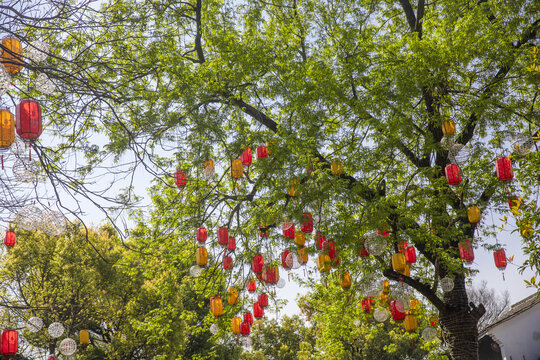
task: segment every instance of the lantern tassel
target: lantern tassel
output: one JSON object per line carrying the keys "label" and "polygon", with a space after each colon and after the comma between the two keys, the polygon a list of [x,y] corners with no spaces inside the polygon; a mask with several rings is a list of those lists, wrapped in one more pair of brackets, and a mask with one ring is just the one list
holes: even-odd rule
{"label": "lantern tassel", "polygon": [[412,341],[412,347],[414,348],[415,347],[414,338],[413,336]]}
{"label": "lantern tassel", "polygon": [[505,281],[505,279],[504,272],[502,272],[503,281]]}
{"label": "lantern tassel", "polygon": [[32,147],[30,143],[29,150],[29,161],[32,161],[31,156],[31,151]]}

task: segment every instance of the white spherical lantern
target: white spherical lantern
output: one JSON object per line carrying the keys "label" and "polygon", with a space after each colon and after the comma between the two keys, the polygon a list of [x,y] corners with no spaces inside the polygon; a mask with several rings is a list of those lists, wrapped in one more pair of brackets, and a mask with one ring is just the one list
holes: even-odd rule
{"label": "white spherical lantern", "polygon": [[214,335],[216,335],[218,333],[219,329],[217,325],[216,324],[212,324],[210,327],[210,332]]}
{"label": "white spherical lantern", "polygon": [[25,158],[20,158],[15,161],[12,170],[13,174],[16,180],[22,182],[28,183],[32,182],[37,181],[37,177],[41,170],[41,166],[39,161],[31,161]]}
{"label": "white spherical lantern", "polygon": [[55,91],[56,87],[56,83],[45,74],[41,72],[37,77],[35,81],[35,86],[38,91],[46,95],[50,95],[51,94]]}
{"label": "white spherical lantern", "polygon": [[30,231],[37,230],[40,226],[42,222],[42,214],[41,210],[36,207],[32,205],[28,205],[19,210],[15,215],[14,222],[18,224],[22,229]]}
{"label": "white spherical lantern", "polygon": [[32,317],[28,319],[26,323],[26,327],[29,332],[35,333],[41,330],[43,326],[43,321],[41,318],[37,317]]}
{"label": "white spherical lantern", "polygon": [[201,275],[202,269],[202,268],[197,265],[193,265],[190,269],[190,276],[194,277],[195,278]]}
{"label": "white spherical lantern", "polygon": [[364,245],[366,249],[370,254],[378,256],[378,255],[382,255],[387,248],[387,242],[385,238],[375,232],[371,232],[366,238]]}
{"label": "white spherical lantern", "polygon": [[76,341],[70,338],[65,338],[60,342],[59,346],[59,350],[61,354],[68,356],[75,354],[75,353],[77,349],[77,345]]}
{"label": "white spherical lantern", "polygon": [[41,62],[47,59],[49,50],[49,45],[43,41],[35,40],[28,45],[25,50],[25,57],[36,62]]}
{"label": "white spherical lantern", "polygon": [[22,139],[17,136],[15,139],[15,140],[11,146],[10,145],[10,150],[13,154],[17,155],[21,155],[26,153],[26,144]]}
{"label": "white spherical lantern", "polygon": [[441,279],[440,282],[441,289],[446,293],[452,291],[454,288],[454,281],[451,279],[447,277]]}
{"label": "white spherical lantern", "polygon": [[422,336],[425,341],[430,342],[436,339],[437,337],[437,333],[436,329],[431,327],[426,327],[422,332]]}
{"label": "white spherical lantern", "polygon": [[7,93],[11,85],[11,78],[7,70],[3,64],[0,64],[0,97]]}
{"label": "white spherical lantern", "polygon": [[59,322],[54,322],[49,325],[48,330],[49,336],[53,338],[57,338],[61,336],[64,332],[64,328],[62,324]]}
{"label": "white spherical lantern", "polygon": [[387,310],[385,309],[376,309],[373,314],[374,318],[377,322],[384,322],[388,319],[389,315]]}
{"label": "white spherical lantern", "polygon": [[284,288],[286,284],[286,280],[282,277],[280,277],[280,278],[276,284],[277,287],[280,288]]}
{"label": "white spherical lantern", "polygon": [[353,324],[355,327],[359,327],[361,325],[361,321],[360,319],[356,319],[353,321]]}

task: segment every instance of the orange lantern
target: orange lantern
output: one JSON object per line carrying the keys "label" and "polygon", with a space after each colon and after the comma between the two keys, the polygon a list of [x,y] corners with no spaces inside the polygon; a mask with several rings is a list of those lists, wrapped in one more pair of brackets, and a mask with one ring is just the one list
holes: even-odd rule
{"label": "orange lantern", "polygon": [[343,173],[343,164],[339,161],[333,161],[331,164],[331,171],[333,175],[338,176],[342,175]]}
{"label": "orange lantern", "polygon": [[340,277],[340,286],[344,289],[346,290],[350,288],[352,284],[352,279],[350,273],[347,271],[346,271],[342,273]]}
{"label": "orange lantern", "polygon": [[0,56],[0,61],[6,68],[8,72],[12,75],[17,74],[22,68],[22,57],[22,47],[20,41],[12,37],[6,37],[1,41]]}
{"label": "orange lantern", "polygon": [[202,247],[198,247],[196,251],[196,261],[197,265],[202,266],[206,266],[208,262],[208,253],[206,248]]}
{"label": "orange lantern", "polygon": [[80,330],[79,334],[80,344],[83,346],[85,346],[89,344],[89,331],[87,330]]}
{"label": "orange lantern", "polygon": [[409,332],[412,332],[416,330],[418,326],[418,321],[415,315],[407,314],[405,317],[403,322],[405,330]]}
{"label": "orange lantern", "polygon": [[232,162],[231,167],[231,175],[233,179],[238,179],[243,177],[243,175],[242,160],[238,159],[234,159]]}
{"label": "orange lantern", "polygon": [[481,214],[480,210],[478,206],[473,205],[473,206],[468,207],[467,212],[468,219],[471,224],[475,224],[481,221]]}
{"label": "orange lantern", "polygon": [[447,118],[443,121],[442,126],[442,130],[444,135],[446,136],[450,136],[455,134],[455,125],[452,119],[448,118]]}
{"label": "orange lantern", "polygon": [[303,247],[305,244],[305,237],[303,232],[298,232],[295,234],[295,238],[294,240],[295,244],[299,247]]}
{"label": "orange lantern", "polygon": [[233,333],[236,334],[240,334],[241,332],[241,328],[242,318],[240,317],[233,317],[231,323],[231,328]]}
{"label": "orange lantern", "polygon": [[290,189],[288,193],[289,196],[292,197],[297,197],[300,193],[299,184],[300,186],[300,180],[298,179],[292,179],[290,182]]}
{"label": "orange lantern", "polygon": [[10,147],[13,143],[15,139],[15,124],[14,115],[7,109],[0,109],[0,149],[6,149]]}
{"label": "orange lantern", "polygon": [[210,298],[210,311],[215,317],[219,317],[223,315],[223,307],[221,298],[219,296],[215,296]]}
{"label": "orange lantern", "polygon": [[230,288],[227,290],[228,298],[227,296],[227,301],[229,305],[234,305],[238,303],[238,296],[239,298],[238,290],[235,288]]}
{"label": "orange lantern", "polygon": [[398,272],[402,272],[405,270],[406,260],[404,254],[400,252],[401,253],[397,253],[393,254],[392,259],[392,266],[394,270]]}
{"label": "orange lantern", "polygon": [[320,254],[317,259],[317,267],[319,271],[323,273],[329,271],[331,268],[331,260],[328,254]]}
{"label": "orange lantern", "polygon": [[301,259],[303,264],[305,264],[307,263],[309,258],[308,254],[307,247],[304,246],[300,248],[299,247],[298,252],[299,258]]}

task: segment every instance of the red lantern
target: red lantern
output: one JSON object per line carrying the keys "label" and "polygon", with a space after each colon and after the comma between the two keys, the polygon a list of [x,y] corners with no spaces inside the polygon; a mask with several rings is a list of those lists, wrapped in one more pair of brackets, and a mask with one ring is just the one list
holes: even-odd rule
{"label": "red lantern", "polygon": [[229,237],[227,245],[227,250],[232,251],[234,251],[236,248],[236,242],[234,237]]}
{"label": "red lantern", "polygon": [[273,266],[267,265],[264,270],[263,277],[263,279],[267,282],[265,283],[274,284],[278,281],[279,277],[278,268],[277,266]]}
{"label": "red lantern", "polygon": [[460,184],[461,182],[461,177],[460,168],[455,164],[447,164],[445,168],[445,173],[447,182],[449,185],[456,186]]}
{"label": "red lantern", "polygon": [[268,156],[267,151],[265,146],[262,145],[258,147],[256,151],[257,157],[259,159],[263,158],[267,158]]}
{"label": "red lantern", "polygon": [[266,307],[270,304],[269,303],[268,295],[264,293],[261,293],[258,298],[258,302],[261,307]]}
{"label": "red lantern", "polygon": [[176,186],[181,188],[185,187],[187,183],[186,176],[185,172],[181,170],[177,170],[175,174],[175,184],[178,185]]}
{"label": "red lantern", "polygon": [[247,290],[248,292],[252,292],[256,291],[256,281],[253,279],[249,279],[247,285]]}
{"label": "red lantern", "polygon": [[386,223],[385,225],[383,225],[382,229],[377,231],[378,234],[383,236],[385,237],[389,236],[389,227]]}
{"label": "red lantern", "polygon": [[501,271],[505,270],[507,265],[507,261],[505,251],[504,249],[499,249],[494,252],[494,258],[496,267]]}
{"label": "red lantern", "polygon": [[207,237],[207,232],[206,228],[202,227],[201,227],[197,229],[197,232],[196,237],[198,242],[203,243],[206,241]]}
{"label": "red lantern", "polygon": [[362,242],[362,247],[360,251],[360,257],[366,257],[370,255],[368,251],[365,249],[364,242]]}
{"label": "red lantern", "polygon": [[258,255],[255,255],[253,260],[252,261],[252,270],[254,273],[258,273],[262,272],[264,264],[264,259],[262,255],[260,254],[256,254]]}
{"label": "red lantern", "polygon": [[285,270],[290,270],[292,267],[292,263],[290,267],[288,263],[287,265],[287,260],[286,260],[288,256],[291,252],[287,250],[284,250],[281,255],[281,260],[283,268],[287,269]]}
{"label": "red lantern", "polygon": [[226,246],[228,243],[229,236],[227,227],[219,227],[217,232],[218,242],[219,245]]}
{"label": "red lantern", "polygon": [[252,314],[250,312],[246,312],[243,317],[244,318],[244,322],[246,322],[250,325],[252,325],[254,321],[253,318]]}
{"label": "red lantern", "polygon": [[295,230],[295,226],[294,223],[288,223],[283,229],[283,234],[285,237],[290,239],[294,239],[296,234]]}
{"label": "red lantern", "polygon": [[41,108],[38,102],[33,100],[23,100],[16,106],[16,129],[17,133],[23,140],[30,141],[36,140],[42,134],[42,123]]}
{"label": "red lantern", "polygon": [[406,262],[410,264],[415,263],[416,261],[416,252],[414,247],[412,246],[408,246],[410,247],[407,247],[404,253]]}
{"label": "red lantern", "polygon": [[[250,324],[248,321],[244,321],[241,323],[240,330],[241,335],[246,336],[248,336],[250,333]],[[251,324],[253,321],[254,320],[251,320]],[[249,312],[248,314],[251,316],[251,315]]]}
{"label": "red lantern", "polygon": [[438,317],[436,316],[431,316],[429,319],[430,325],[433,327],[438,327],[439,323]]}
{"label": "red lantern", "polygon": [[9,329],[11,330],[4,330],[1,335],[0,342],[0,354],[5,355],[15,355],[18,351],[18,335],[17,331]]}
{"label": "red lantern", "polygon": [[319,232],[317,232],[315,241],[316,247],[318,250],[322,250],[324,246],[325,248],[326,246],[326,237],[324,236]]}
{"label": "red lantern", "polygon": [[469,265],[473,262],[474,258],[474,254],[472,245],[471,241],[467,240],[465,240],[460,242],[458,246],[460,255],[460,257],[465,264]]}
{"label": "red lantern", "polygon": [[5,235],[4,243],[7,247],[11,247],[15,245],[16,241],[16,235],[14,231],[8,230]]}
{"label": "red lantern", "polygon": [[259,319],[263,317],[264,315],[264,311],[263,306],[262,308],[258,302],[255,302],[253,305],[253,314],[256,319]]}
{"label": "red lantern", "polygon": [[301,232],[306,233],[312,233],[313,231],[313,225],[312,214],[308,212],[303,214],[303,222],[301,228]]}
{"label": "red lantern", "polygon": [[394,300],[392,300],[390,306],[390,310],[394,321],[399,322],[403,321],[405,319],[406,313],[404,312],[399,311],[397,308],[396,301]]}
{"label": "red lantern", "polygon": [[252,161],[252,152],[250,147],[248,147],[242,154],[240,158],[242,162],[242,165],[247,166],[251,165]]}
{"label": "red lantern", "polygon": [[498,180],[501,181],[505,182],[510,181],[513,179],[513,175],[512,166],[510,159],[507,157],[499,157],[496,161],[496,172]]}
{"label": "red lantern", "polygon": [[232,269],[233,264],[233,260],[232,257],[228,256],[224,256],[222,263],[223,267],[225,270],[229,270]]}
{"label": "red lantern", "polygon": [[332,240],[331,240],[327,242],[327,244],[326,249],[328,250],[328,254],[331,260],[335,259],[337,255],[337,252],[334,241]]}
{"label": "red lantern", "polygon": [[373,300],[370,296],[369,298],[366,298],[362,299],[361,303],[361,307],[364,311],[366,313],[370,313],[372,309],[372,306]]}

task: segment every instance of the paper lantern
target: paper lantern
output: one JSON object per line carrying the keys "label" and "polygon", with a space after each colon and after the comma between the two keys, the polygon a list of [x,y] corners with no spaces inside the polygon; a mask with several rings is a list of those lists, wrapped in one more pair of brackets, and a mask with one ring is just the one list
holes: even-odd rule
{"label": "paper lantern", "polygon": [[397,322],[401,322],[405,319],[406,313],[401,311],[400,310],[396,301],[397,300],[392,300],[390,304],[390,309],[392,316],[393,320]]}
{"label": "paper lantern", "polygon": [[351,287],[352,283],[352,279],[350,273],[347,271],[346,271],[342,273],[340,277],[340,286],[344,289],[348,289]]}
{"label": "paper lantern", "polygon": [[243,318],[245,320],[243,321],[248,323],[248,325],[252,325],[254,321],[251,312],[245,312]]}
{"label": "paper lantern", "polygon": [[429,342],[434,341],[437,337],[437,330],[431,327],[426,327],[422,332],[422,337],[423,337],[425,341]]}
{"label": "paper lantern", "polygon": [[26,141],[34,141],[42,134],[42,120],[41,107],[37,101],[25,99],[19,102],[16,108],[16,130],[19,137]]}
{"label": "paper lantern", "polygon": [[468,219],[471,224],[477,224],[481,219],[481,214],[480,210],[478,206],[473,205],[468,207],[467,212]]}
{"label": "paper lantern", "polygon": [[232,251],[234,251],[236,248],[236,241],[234,237],[229,236],[227,244],[227,250]]}
{"label": "paper lantern", "polygon": [[251,267],[253,272],[255,273],[259,273],[262,272],[264,264],[264,259],[262,255],[260,254],[256,254],[258,255],[255,255],[252,261]]}
{"label": "paper lantern", "polygon": [[77,347],[76,341],[70,338],[64,338],[60,343],[58,347],[59,351],[62,355],[69,356],[70,356],[76,353]]}
{"label": "paper lantern", "polygon": [[0,109],[0,150],[7,150],[13,143],[15,139],[15,124],[14,115],[7,109]]}
{"label": "paper lantern", "polygon": [[265,146],[261,145],[262,146],[258,146],[256,152],[257,155],[257,159],[267,158],[268,156],[268,154]]}
{"label": "paper lantern", "polygon": [[373,299],[370,297],[366,298],[363,298],[361,301],[361,307],[364,311],[366,313],[370,313],[372,309]]}
{"label": "paper lantern", "polygon": [[513,175],[512,166],[510,159],[507,157],[499,157],[496,161],[496,174],[499,181],[506,182],[510,181],[513,179]]}
{"label": "paper lantern", "polygon": [[261,293],[258,297],[258,302],[261,307],[267,307],[269,304],[269,299],[267,294],[263,293]]}
{"label": "paper lantern", "polygon": [[405,276],[410,276],[410,265],[407,263],[406,262],[404,269],[400,273]]}
{"label": "paper lantern", "polygon": [[331,164],[331,171],[333,175],[338,176],[342,175],[343,173],[343,164],[339,161],[333,161]]}
{"label": "paper lantern", "polygon": [[459,166],[455,164],[447,164],[445,168],[445,172],[447,183],[452,186],[456,186],[460,184],[461,182],[461,175]]}
{"label": "paper lantern", "polygon": [[418,321],[416,317],[416,316],[409,314],[407,315],[406,315],[404,320],[403,322],[405,330],[409,332],[412,332],[416,330],[418,326]]}
{"label": "paper lantern", "polygon": [[284,250],[281,254],[281,262],[284,269],[289,270],[292,268],[292,257],[288,256],[292,253],[290,251],[286,250]]}
{"label": "paper lantern", "polygon": [[402,253],[394,253],[392,257],[392,266],[395,271],[400,272],[404,271],[405,269],[406,262],[405,257]]}
{"label": "paper lantern", "polygon": [[299,196],[300,192],[299,186],[300,184],[300,180],[298,179],[291,179],[290,182],[290,188],[288,194],[291,197],[295,197]]}
{"label": "paper lantern", "polygon": [[453,280],[451,278],[445,277],[441,279],[439,284],[440,284],[442,290],[446,293],[450,292],[454,289],[455,285]]}
{"label": "paper lantern", "polygon": [[208,253],[206,248],[202,247],[198,247],[196,251],[196,261],[197,265],[202,266],[206,266],[208,262]]}
{"label": "paper lantern", "polygon": [[227,227],[220,227],[217,232],[218,244],[224,246],[226,246],[228,243],[229,236]]}
{"label": "paper lantern", "polygon": [[15,355],[18,351],[18,335],[17,331],[10,329],[2,331],[0,341],[0,354],[5,355]]}
{"label": "paper lantern", "polygon": [[246,286],[248,292],[252,292],[256,291],[256,283],[255,279],[248,279]]}
{"label": "paper lantern", "polygon": [[243,177],[243,169],[242,160],[240,159],[235,159],[232,161],[231,168],[231,175],[233,179],[238,179]]}
{"label": "paper lantern", "polygon": [[203,243],[206,241],[207,237],[207,232],[206,228],[202,227],[201,227],[197,229],[196,236],[197,242],[202,243]]}
{"label": "paper lantern", "polygon": [[308,261],[309,257],[307,249],[305,246],[298,249],[298,260],[301,260],[303,264],[306,264]]}
{"label": "paper lantern", "polygon": [[[240,327],[241,333],[241,335],[246,336],[248,336],[250,333],[250,323],[246,321],[243,321],[241,324],[241,329]],[[249,315],[251,315],[250,313]]]}
{"label": "paper lantern", "polygon": [[83,346],[84,346],[88,345],[90,341],[89,332],[88,330],[80,330],[79,335],[80,344]]}
{"label": "paper lantern", "polygon": [[0,57],[0,61],[5,67],[8,72],[12,75],[17,74],[21,70],[23,66],[22,57],[22,47],[20,41],[12,37],[6,37],[1,40]]}
{"label": "paper lantern", "polygon": [[218,296],[214,296],[210,298],[210,311],[215,317],[219,317],[222,316],[223,312],[223,307],[221,298]]}
{"label": "paper lantern", "polygon": [[295,229],[295,224],[292,222],[285,222],[282,224],[282,228],[283,234],[286,238],[293,239],[294,239],[296,234]]}
{"label": "paper lantern", "polygon": [[504,249],[499,249],[494,251],[494,258],[496,267],[501,271],[505,270],[505,269],[507,265],[507,260],[506,256],[505,251]]}
{"label": "paper lantern", "polygon": [[326,244],[326,246],[325,247],[323,243],[323,250],[325,250],[330,258],[332,260],[336,258],[337,254],[337,250],[335,244],[336,243],[332,240],[329,240]]}
{"label": "paper lantern", "polygon": [[264,308],[260,306],[261,305],[257,302],[256,301],[253,305],[253,316],[257,319],[259,319],[263,317],[264,315]]}
{"label": "paper lantern", "polygon": [[305,245],[305,237],[303,232],[297,232],[295,235],[294,241],[297,246],[302,247]]}
{"label": "paper lantern", "polygon": [[47,331],[48,331],[49,336],[52,338],[56,338],[60,337],[64,333],[65,329],[63,325],[59,322],[54,322],[50,324]]}
{"label": "paper lantern", "polygon": [[231,270],[233,266],[233,261],[232,257],[228,256],[224,256],[222,262],[223,269],[227,270]]}
{"label": "paper lantern", "polygon": [[467,265],[473,264],[472,263],[474,259],[474,253],[472,244],[470,240],[462,240],[458,245],[459,252],[461,260]]}
{"label": "paper lantern", "polygon": [[33,316],[27,320],[26,327],[29,332],[34,333],[35,333],[41,330],[43,326],[43,321],[41,318]]}
{"label": "paper lantern", "polygon": [[33,40],[25,49],[25,56],[29,59],[38,62],[44,61],[48,56],[49,49],[49,45],[43,41],[37,40]]}
{"label": "paper lantern", "polygon": [[381,309],[376,309],[373,314],[373,316],[376,321],[381,323],[386,321],[387,320],[389,315],[387,310],[383,308]]}
{"label": "paper lantern", "polygon": [[317,266],[318,270],[322,273],[329,271],[331,268],[331,261],[330,257],[326,254],[319,254],[318,258],[317,259]]}
{"label": "paper lantern", "polygon": [[207,178],[211,178],[215,173],[215,164],[213,160],[212,159],[208,159],[208,160],[204,162],[204,166],[203,175]]}
{"label": "paper lantern", "polygon": [[317,250],[322,250],[326,245],[326,237],[319,232],[317,232],[316,235],[315,243]]}
{"label": "paper lantern", "polygon": [[263,272],[262,277],[264,281],[270,284],[276,284],[279,279],[279,270],[277,266],[274,266],[266,265]]}
{"label": "paper lantern", "polygon": [[360,257],[365,257],[369,256],[369,252],[366,249],[364,245],[364,242],[362,242],[361,248],[359,253]]}
{"label": "paper lantern", "polygon": [[454,135],[455,133],[455,125],[452,119],[448,118],[447,118],[443,121],[442,126],[443,135],[448,136]]}
{"label": "paper lantern", "polygon": [[416,262],[416,252],[414,246],[408,246],[404,252],[405,259],[408,264],[412,264]]}
{"label": "paper lantern", "polygon": [[242,318],[238,317],[233,317],[231,321],[231,327],[233,334],[240,334],[241,332],[241,330]]}
{"label": "paper lantern", "polygon": [[227,291],[227,301],[229,305],[234,305],[238,303],[239,294],[237,289],[233,287],[234,288],[229,288]]}
{"label": "paper lantern", "polygon": [[4,242],[5,246],[10,247],[14,246],[16,243],[16,235],[14,231],[10,230],[8,230],[7,232],[6,230]]}
{"label": "paper lantern", "polygon": [[304,233],[312,233],[313,231],[313,223],[312,214],[308,212],[303,214],[302,219],[303,221],[301,227],[301,231]]}
{"label": "paper lantern", "polygon": [[252,161],[252,152],[250,147],[248,147],[242,154],[240,158],[242,163],[242,165],[247,166],[251,165]]}

